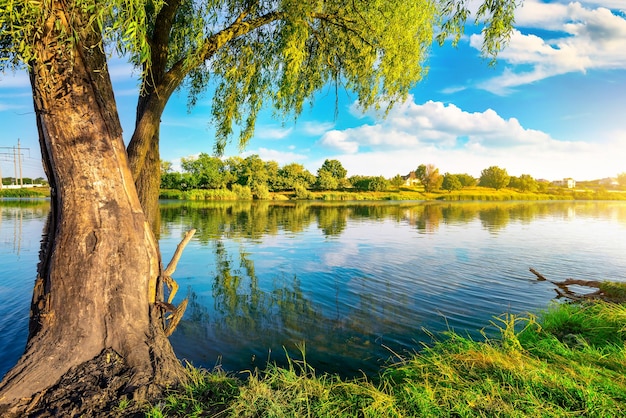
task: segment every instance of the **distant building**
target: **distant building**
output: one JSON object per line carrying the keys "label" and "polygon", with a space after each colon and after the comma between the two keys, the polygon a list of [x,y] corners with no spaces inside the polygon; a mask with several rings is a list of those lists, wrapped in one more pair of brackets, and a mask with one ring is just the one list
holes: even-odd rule
{"label": "distant building", "polygon": [[404,186],[413,186],[421,184],[420,180],[418,179],[417,178],[414,171],[411,171],[408,175],[402,176],[402,177],[404,181]]}
{"label": "distant building", "polygon": [[608,186],[618,186],[619,184],[618,180],[615,178],[608,177],[600,180],[598,182],[599,185]]}
{"label": "distant building", "polygon": [[556,186],[569,188],[573,188],[576,186],[576,182],[574,179],[570,178],[563,178],[565,179],[553,181],[552,184]]}

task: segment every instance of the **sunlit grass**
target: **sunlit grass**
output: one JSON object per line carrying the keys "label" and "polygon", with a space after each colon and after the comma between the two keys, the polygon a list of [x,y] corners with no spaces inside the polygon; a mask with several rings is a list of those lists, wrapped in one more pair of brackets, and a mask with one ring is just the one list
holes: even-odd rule
{"label": "sunlit grass", "polygon": [[283,368],[270,364],[264,371],[249,371],[247,379],[236,379],[221,372],[211,373],[189,368],[191,384],[172,394],[146,414],[151,417],[171,416],[176,417],[216,416],[233,417],[519,417],[625,416],[626,409],[626,306],[617,304],[596,302],[581,304],[556,304],[536,317],[532,315],[522,316],[504,315],[493,320],[491,325],[499,330],[499,338],[476,341],[451,333],[442,336],[441,340],[404,360],[383,370],[375,380],[365,378],[345,380],[333,375],[317,373],[306,361],[304,346],[300,347],[301,360],[289,359],[288,366]]}
{"label": "sunlit grass", "polygon": [[[302,189],[294,191],[268,193],[267,200],[308,200],[343,201],[418,200],[469,201],[529,201],[552,200],[622,200],[626,199],[626,192],[605,192],[604,194],[576,192],[568,189],[556,189],[547,193],[523,192],[506,188],[497,190],[490,188],[475,186],[451,192],[442,190],[426,193],[422,187],[402,187],[382,191],[360,191],[349,189],[333,191],[322,191]],[[253,200],[253,195],[248,186],[234,185],[233,190],[223,189],[197,190],[191,190],[183,192],[178,190],[161,190],[160,199],[203,200]]]}
{"label": "sunlit grass", "polygon": [[47,188],[28,188],[10,189],[4,188],[6,189],[0,189],[0,198],[41,198],[50,196],[49,189]]}

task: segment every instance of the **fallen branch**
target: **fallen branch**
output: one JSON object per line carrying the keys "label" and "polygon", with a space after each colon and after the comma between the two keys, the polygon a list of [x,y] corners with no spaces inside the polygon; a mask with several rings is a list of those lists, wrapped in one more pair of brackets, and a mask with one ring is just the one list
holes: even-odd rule
{"label": "fallen branch", "polygon": [[[556,286],[555,292],[557,293],[557,297],[562,297],[576,301],[600,299],[605,300],[609,300],[614,298],[608,298],[601,289],[602,282],[593,280],[584,280],[572,279],[570,278],[563,281],[556,281],[550,280],[533,268],[529,268],[529,271],[533,273],[537,277],[538,281],[548,281]],[[571,290],[568,286],[580,286],[597,289],[597,291],[589,293],[579,293]]]}
{"label": "fallen branch", "polygon": [[539,281],[546,281],[547,279],[541,274],[531,267],[529,269],[532,273],[536,275]]}

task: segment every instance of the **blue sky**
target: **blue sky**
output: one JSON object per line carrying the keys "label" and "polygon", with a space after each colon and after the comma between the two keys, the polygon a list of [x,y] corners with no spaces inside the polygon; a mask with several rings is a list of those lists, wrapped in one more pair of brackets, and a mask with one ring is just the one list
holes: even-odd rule
{"label": "blue sky", "polygon": [[[293,162],[301,163],[314,174],[326,158],[339,159],[351,175],[385,175],[406,174],[421,164],[435,164],[441,172],[466,173],[479,176],[482,169],[495,165],[506,168],[510,175],[530,174],[536,178],[556,179],[567,177],[584,180],[612,177],[626,170],[626,0],[568,2],[527,0],[516,14],[516,29],[507,48],[501,52],[495,69],[480,57],[480,36],[469,28],[457,48],[432,46],[428,76],[412,90],[407,101],[394,107],[385,119],[373,112],[361,113],[352,94],[340,91],[336,116],[334,88],[320,92],[295,123],[273,119],[269,108],[259,118],[256,133],[241,156],[258,153],[264,160],[275,160],[281,165]],[[43,175],[27,76],[23,73],[0,75],[0,147],[14,147],[19,137],[24,150],[23,172],[26,177]],[[178,168],[181,157],[212,152],[214,131],[210,124],[210,93],[188,114],[185,95],[182,90],[172,97],[162,118],[161,145],[162,159],[170,161]],[[117,60],[111,62],[110,67],[126,140],[132,134],[138,82],[129,65]],[[3,176],[14,176],[12,148],[0,148],[0,165]],[[240,155],[235,145],[226,148],[226,156]]]}

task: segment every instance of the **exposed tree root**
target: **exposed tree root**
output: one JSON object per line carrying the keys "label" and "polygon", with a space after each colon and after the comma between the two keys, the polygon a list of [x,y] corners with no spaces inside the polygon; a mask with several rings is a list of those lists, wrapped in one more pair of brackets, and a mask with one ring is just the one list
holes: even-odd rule
{"label": "exposed tree root", "polygon": [[26,417],[34,418],[63,417],[143,417],[146,404],[163,396],[165,388],[152,384],[139,387],[134,384],[136,377],[134,371],[126,365],[124,359],[111,349],[104,351],[94,359],[73,368],[63,375],[57,383],[43,392],[19,405],[15,405],[11,410],[0,410],[0,416],[9,418]]}

